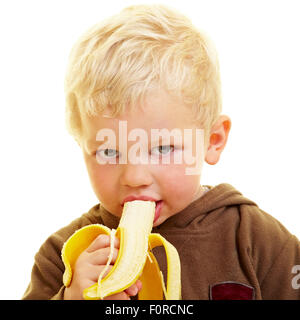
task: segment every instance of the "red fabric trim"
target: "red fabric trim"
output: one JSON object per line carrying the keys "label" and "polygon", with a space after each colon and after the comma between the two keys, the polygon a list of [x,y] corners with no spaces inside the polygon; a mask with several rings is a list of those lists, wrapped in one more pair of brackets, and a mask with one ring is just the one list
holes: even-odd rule
{"label": "red fabric trim", "polygon": [[215,284],[211,286],[210,287],[210,299],[213,300],[253,300],[254,298],[254,288],[248,285],[243,284],[238,282],[234,282],[228,281],[230,282],[224,282]]}

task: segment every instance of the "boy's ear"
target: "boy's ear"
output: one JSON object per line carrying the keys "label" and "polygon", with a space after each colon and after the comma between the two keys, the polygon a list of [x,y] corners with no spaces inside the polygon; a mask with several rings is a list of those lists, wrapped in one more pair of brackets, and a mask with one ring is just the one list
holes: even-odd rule
{"label": "boy's ear", "polygon": [[210,134],[208,141],[208,146],[206,151],[205,160],[207,163],[212,165],[216,164],[219,160],[220,156],[222,152],[225,147],[228,137],[231,126],[231,121],[229,117],[225,115],[221,115],[215,123],[211,129]]}

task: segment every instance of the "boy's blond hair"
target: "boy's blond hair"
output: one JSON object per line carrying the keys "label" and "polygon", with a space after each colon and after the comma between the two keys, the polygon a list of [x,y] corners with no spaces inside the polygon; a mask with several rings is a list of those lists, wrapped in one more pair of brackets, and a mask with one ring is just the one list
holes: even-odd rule
{"label": "boy's blond hair", "polygon": [[126,8],[118,14],[91,28],[80,38],[71,51],[65,82],[66,104],[66,116],[67,128],[72,136],[79,142],[82,133],[81,120],[81,113],[93,116],[109,111],[112,117],[122,114],[126,108],[131,108],[140,103],[147,93],[161,88],[184,99],[184,101],[194,114],[195,119],[205,130],[211,126],[221,111],[221,90],[219,70],[217,55],[213,45],[207,37],[193,26],[191,22],[186,17],[172,9],[159,5],[139,5]]}

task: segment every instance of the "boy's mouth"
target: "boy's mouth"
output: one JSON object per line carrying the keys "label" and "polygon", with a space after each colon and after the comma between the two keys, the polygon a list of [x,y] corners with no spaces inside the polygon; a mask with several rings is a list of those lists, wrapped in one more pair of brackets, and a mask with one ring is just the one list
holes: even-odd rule
{"label": "boy's mouth", "polygon": [[158,200],[160,201],[156,201],[155,215],[154,218],[153,223],[155,223],[158,218],[159,218],[163,203],[163,200]]}
{"label": "boy's mouth", "polygon": [[155,212],[153,223],[159,218],[163,203],[163,200],[157,200],[151,197],[145,196],[127,196],[123,201],[121,205],[123,207],[126,201],[127,202],[137,200],[149,201],[153,201],[156,203]]}

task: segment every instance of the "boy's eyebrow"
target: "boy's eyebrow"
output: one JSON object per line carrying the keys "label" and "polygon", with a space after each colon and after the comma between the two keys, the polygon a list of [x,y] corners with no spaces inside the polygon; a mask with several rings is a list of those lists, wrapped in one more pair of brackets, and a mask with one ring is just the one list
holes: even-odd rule
{"label": "boy's eyebrow", "polygon": [[[162,142],[168,140],[173,141],[175,138],[175,141],[177,137],[174,138],[174,136],[169,137],[167,136],[161,136],[155,139],[148,138],[149,143],[153,143]],[[88,145],[100,145],[106,143],[108,139],[102,140],[98,140],[94,139],[96,140],[89,140],[85,143]],[[137,136],[135,140],[128,140],[128,136],[127,139],[127,141],[130,142],[130,141],[134,142],[138,142],[142,140],[138,137]]]}
{"label": "boy's eyebrow", "polygon": [[[149,146],[167,142],[171,143],[175,143],[177,139],[176,140],[177,135],[175,135],[175,138],[172,134],[171,136],[165,135],[160,135],[156,137],[156,138],[152,140],[150,134],[150,137],[148,137],[148,144]],[[107,143],[109,139],[107,138],[103,140],[97,140],[96,137],[93,139],[88,139],[85,144],[88,149],[93,149],[100,146],[105,143]],[[139,138],[135,138],[137,139],[131,142],[136,143],[140,142],[140,140]],[[181,142],[183,145],[183,138]],[[128,139],[128,135],[127,137],[127,141],[129,142]],[[117,144],[118,146],[118,142],[117,140]]]}

